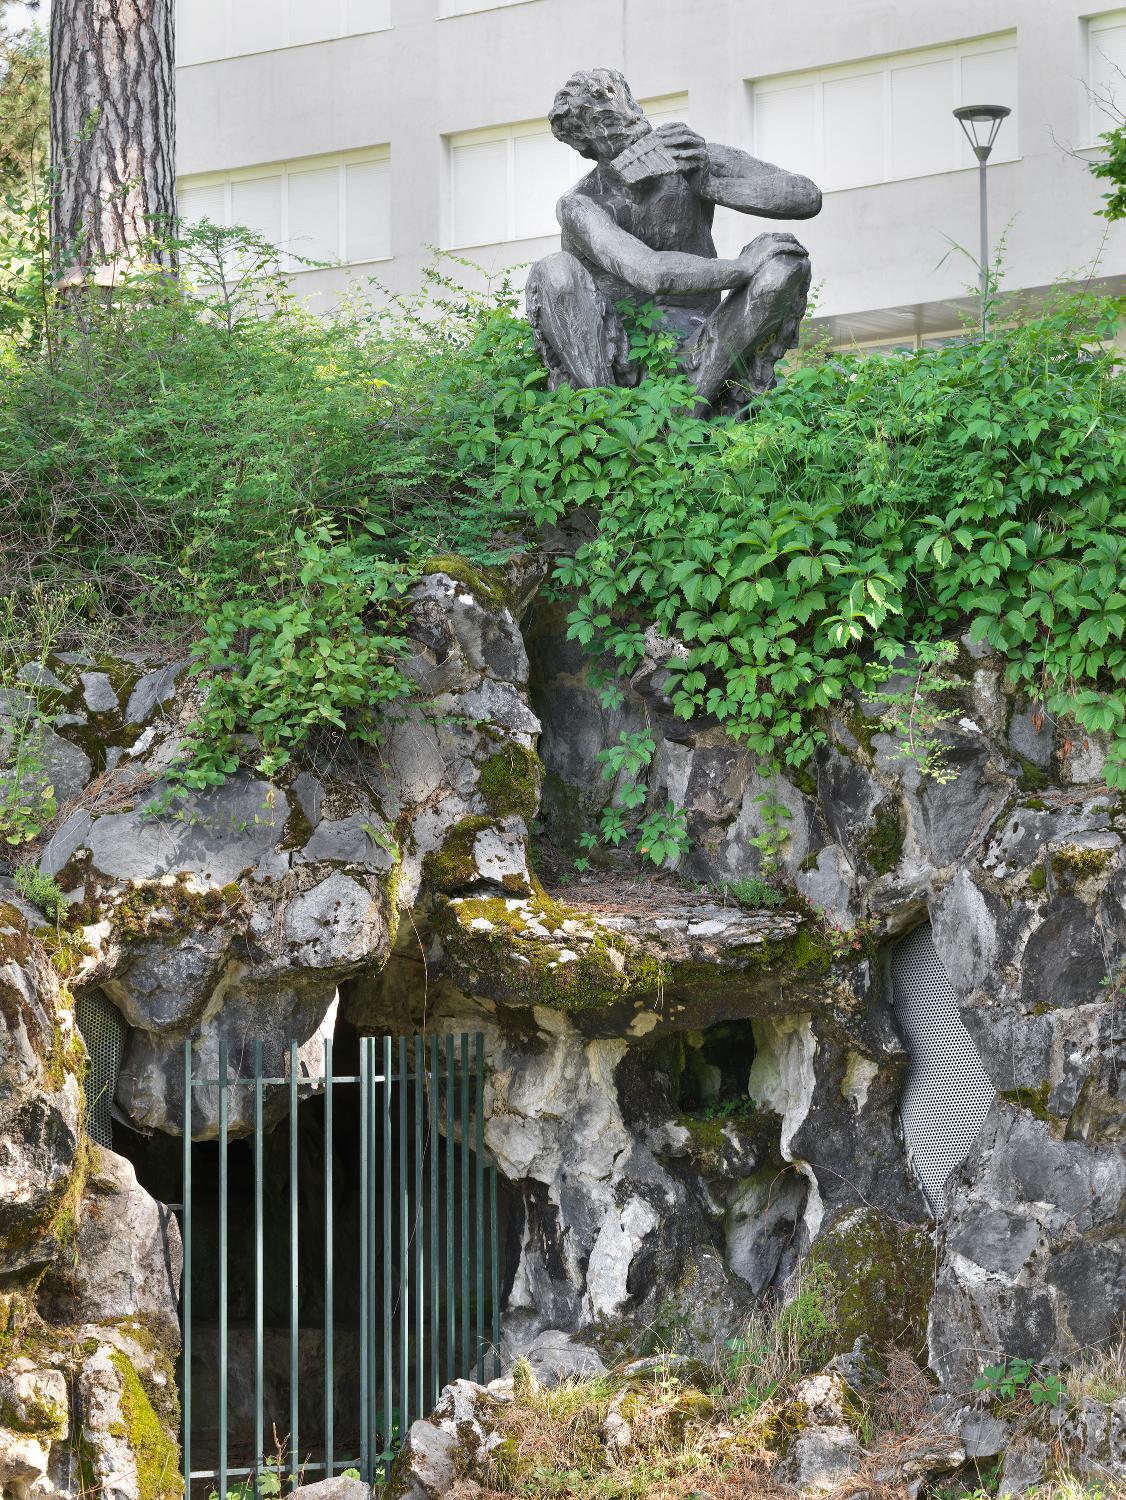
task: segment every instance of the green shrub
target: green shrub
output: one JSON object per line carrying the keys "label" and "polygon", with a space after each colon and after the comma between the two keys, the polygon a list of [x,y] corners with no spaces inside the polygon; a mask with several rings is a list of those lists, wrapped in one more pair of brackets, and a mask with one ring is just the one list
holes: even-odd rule
{"label": "green shrub", "polygon": [[[550,391],[529,330],[509,292],[476,298],[435,276],[417,302],[383,314],[359,303],[321,321],[293,300],[271,248],[247,233],[202,225],[179,242],[184,283],[143,275],[119,288],[112,303],[59,304],[39,277],[42,212],[31,203],[0,222],[0,269],[11,314],[0,328],[0,587],[19,602],[31,581],[71,590],[74,641],[97,629],[136,645],[139,636],[192,641],[202,704],[182,776],[189,785],[217,780],[244,758],[273,773],[311,737],[342,733],[370,743],[389,704],[408,690],[397,666],[404,632],[403,592],[430,557],[453,553],[487,564],[535,542],[544,524],[577,523],[582,545],[556,563],[553,588],[571,592],[570,634],[602,654],[606,681],[637,666],[650,624],[688,647],[668,662],[668,690],[678,716],[713,715],[765,762],[801,765],[823,733],[823,718],[853,691],[879,696],[894,666],[925,688],[935,677],[940,644],[969,628],[1003,659],[1011,682],[1050,711],[1110,736],[1109,782],[1126,785],[1126,593],[1118,588],[1126,551],[1126,405],[1109,344],[1116,322],[1106,305],[1084,300],[964,343],[894,359],[836,356],[795,367],[744,423],[694,419],[691,389],[670,364],[669,340],[650,308],[632,314],[634,352],[651,376],[635,389]],[[635,837],[640,853],[660,864],[684,852],[683,812],[669,803],[630,825],[647,793],[621,785],[602,838]],[[941,718],[911,686],[886,695],[896,735],[923,766],[941,764]]]}

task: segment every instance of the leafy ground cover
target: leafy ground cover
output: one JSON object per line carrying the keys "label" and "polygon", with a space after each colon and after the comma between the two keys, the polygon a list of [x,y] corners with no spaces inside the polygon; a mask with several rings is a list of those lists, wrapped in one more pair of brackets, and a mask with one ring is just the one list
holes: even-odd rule
{"label": "leafy ground cover", "polygon": [[[644,309],[633,320],[634,352],[651,377],[635,389],[551,392],[512,294],[473,297],[437,276],[418,300],[379,312],[362,302],[319,320],[293,300],[271,248],[243,233],[204,226],[179,242],[182,280],[139,275],[105,301],[61,301],[49,288],[40,208],[11,197],[0,223],[0,587],[9,600],[1,644],[6,677],[37,653],[45,597],[56,615],[56,643],[190,646],[203,705],[180,777],[187,787],[220,780],[244,759],[274,774],[314,735],[377,739],[382,717],[407,688],[398,670],[405,590],[428,556],[455,552],[487,565],[537,544],[547,524],[574,538],[555,563],[553,586],[576,599],[568,628],[603,659],[607,691],[640,660],[646,626],[680,639],[689,650],[671,663],[678,714],[712,713],[767,761],[801,763],[818,739],[824,714],[852,690],[878,693],[896,664],[933,672],[940,641],[966,629],[993,647],[1034,702],[1112,740],[1108,779],[1126,783],[1126,593],[1123,589],[1126,404],[1112,346],[1114,309],[1089,300],[1064,301],[1037,318],[955,346],[894,359],[828,355],[797,364],[745,422],[697,420],[658,319]],[[679,843],[675,808],[649,842],[663,854]]]}

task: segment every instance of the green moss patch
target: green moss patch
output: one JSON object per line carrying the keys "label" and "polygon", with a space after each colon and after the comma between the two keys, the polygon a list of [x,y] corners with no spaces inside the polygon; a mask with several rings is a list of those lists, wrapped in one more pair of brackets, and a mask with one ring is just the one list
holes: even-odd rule
{"label": "green moss patch", "polygon": [[461,820],[452,827],[440,849],[431,852],[424,857],[422,868],[424,880],[433,889],[447,894],[472,886],[480,877],[474,854],[474,844],[478,834],[495,826],[495,819],[484,816],[471,816]]}
{"label": "green moss patch", "polygon": [[[435,927],[443,940],[452,977],[468,991],[508,1002],[577,1011],[603,1009],[623,1000],[644,1004],[663,1004],[667,997],[726,1005],[734,992],[756,987],[769,976],[789,973],[801,980],[829,973],[833,956],[821,935],[804,924],[793,932],[733,946],[718,960],[667,958],[600,925],[595,915],[563,906],[538,887],[529,897],[457,897],[435,915]],[[777,985],[761,985],[764,997],[777,1001]]]}
{"label": "green moss patch", "polygon": [[537,758],[532,752],[512,742],[492,755],[482,764],[479,774],[479,789],[491,812],[497,816],[518,815],[529,821],[534,817],[538,807],[540,791],[540,766]]}
{"label": "green moss patch", "polygon": [[475,566],[463,557],[451,555],[439,555],[426,560],[422,565],[421,571],[423,575],[444,574],[469,589],[482,605],[495,609],[507,608],[509,602],[506,588],[497,578],[486,570]]}
{"label": "green moss patch", "polygon": [[870,826],[857,840],[857,850],[877,875],[889,873],[897,867],[904,847],[906,832],[901,808],[897,798],[888,797],[875,808]]}
{"label": "green moss patch", "polygon": [[126,1441],[135,1459],[140,1500],[172,1500],[183,1493],[179,1474],[179,1449],[161,1423],[136,1368],[123,1352],[115,1350],[110,1357],[122,1380],[120,1403],[124,1422],[112,1433]]}
{"label": "green moss patch", "polygon": [[1106,870],[1114,857],[1111,850],[1069,847],[1055,852],[1051,857],[1052,874],[1058,886],[1064,891],[1068,891],[1081,881],[1096,877]]}
{"label": "green moss patch", "polygon": [[[187,875],[180,872],[172,882],[143,882],[132,887],[113,906],[108,915],[115,934],[126,943],[159,935],[174,936],[196,930],[209,930],[231,918],[243,904],[242,892],[236,883],[201,891],[193,888]],[[96,914],[84,913],[90,920]]]}
{"label": "green moss patch", "polygon": [[1035,1088],[1022,1087],[1009,1090],[1000,1091],[999,1097],[1026,1111],[1042,1122],[1053,1123],[1058,1119],[1049,1109],[1048,1103],[1052,1090],[1051,1082],[1045,1080]]}
{"label": "green moss patch", "polygon": [[899,1222],[877,1209],[864,1209],[846,1213],[814,1243],[807,1264],[825,1279],[828,1326],[816,1338],[816,1362],[820,1364],[851,1349],[859,1336],[865,1335],[878,1350],[891,1343],[918,1358],[925,1358],[927,1317],[934,1284],[934,1246],[924,1227]]}

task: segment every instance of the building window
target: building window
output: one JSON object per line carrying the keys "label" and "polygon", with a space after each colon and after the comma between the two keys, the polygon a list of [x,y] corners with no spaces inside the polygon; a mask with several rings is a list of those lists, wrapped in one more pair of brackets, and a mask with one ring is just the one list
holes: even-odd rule
{"label": "building window", "polygon": [[[559,198],[591,168],[589,163],[554,138],[546,121],[541,119],[449,136],[449,220],[448,247],[461,248],[552,236],[560,232],[554,209]],[[687,95],[672,95],[641,102],[653,124],[660,124],[670,120],[687,121]]]}
{"label": "building window", "polygon": [[528,3],[528,0],[439,0],[438,18],[454,17],[520,4]]}
{"label": "building window", "polygon": [[1094,144],[1102,134],[1113,128],[1126,111],[1126,10],[1118,10],[1090,19],[1088,23],[1090,110],[1090,140]]}
{"label": "building window", "polygon": [[805,173],[829,191],[973,167],[975,158],[950,112],[961,103],[1005,103],[1014,110],[995,148],[994,161],[1012,160],[1018,155],[1016,37],[1013,33],[818,70],[757,80],[751,83],[755,155]]}
{"label": "building window", "polygon": [[187,224],[206,218],[220,225],[246,225],[282,249],[287,270],[305,269],[297,258],[357,263],[390,257],[390,163],[386,147],[182,179],[178,187],[180,216]]}
{"label": "building window", "polygon": [[391,0],[260,0],[176,0],[177,64],[185,65],[299,45],[389,28]]}

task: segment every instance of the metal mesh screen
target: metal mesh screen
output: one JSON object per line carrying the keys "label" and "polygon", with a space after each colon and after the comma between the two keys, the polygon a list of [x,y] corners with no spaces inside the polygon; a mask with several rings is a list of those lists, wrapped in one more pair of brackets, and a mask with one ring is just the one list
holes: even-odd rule
{"label": "metal mesh screen", "polygon": [[892,950],[891,971],[895,1011],[912,1056],[901,1104],[901,1116],[905,1139],[917,1176],[936,1216],[943,1211],[945,1182],[951,1170],[964,1161],[996,1096],[977,1047],[963,1023],[953,987],[935,948],[929,925],[920,926]]}
{"label": "metal mesh screen", "polygon": [[77,1001],[75,1015],[89,1058],[85,1080],[88,1132],[92,1139],[107,1149],[112,1149],[111,1105],[115,1090],[127,1029],[123,1017],[101,991],[83,992]]}

